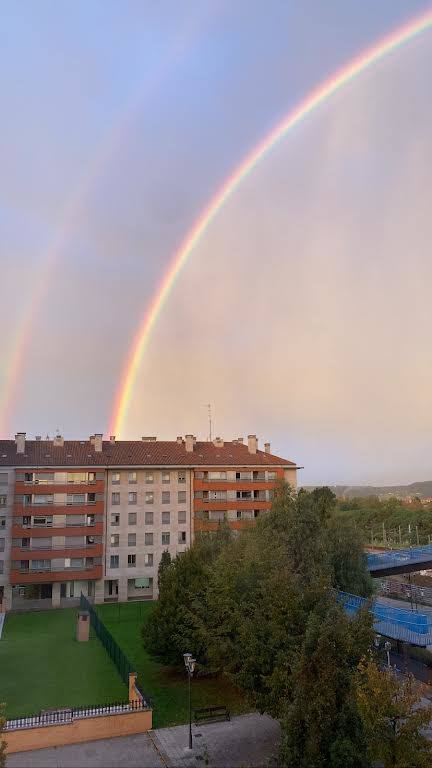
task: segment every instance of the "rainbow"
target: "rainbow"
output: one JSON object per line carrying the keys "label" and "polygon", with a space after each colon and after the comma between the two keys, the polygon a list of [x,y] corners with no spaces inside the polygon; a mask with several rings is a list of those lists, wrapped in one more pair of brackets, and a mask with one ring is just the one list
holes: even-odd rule
{"label": "rainbow", "polygon": [[261,161],[289,131],[312,113],[329,98],[363,72],[399,47],[432,27],[432,9],[424,14],[393,31],[364,52],[357,56],[341,69],[309,93],[307,97],[290,112],[246,157],[225,182],[208,204],[174,255],[167,270],[156,290],[150,304],[146,309],[137,332],[133,340],[116,395],[111,417],[109,430],[110,434],[122,436],[141,361],[146,350],[154,327],[180,273],[194,249],[203,237],[211,224],[221,210],[241,184]]}
{"label": "rainbow", "polygon": [[9,430],[10,423],[17,399],[29,348],[34,337],[34,329],[38,313],[42,306],[48,291],[56,263],[76,228],[86,200],[97,180],[101,175],[125,137],[137,114],[141,110],[146,99],[154,95],[175,65],[192,49],[194,42],[203,26],[207,24],[210,15],[207,8],[195,16],[179,29],[173,45],[155,68],[146,73],[137,90],[120,114],[100,140],[75,189],[68,200],[62,213],[58,230],[46,250],[35,283],[31,299],[22,312],[11,348],[11,353],[4,371],[4,377],[0,381],[0,434],[6,434]]}

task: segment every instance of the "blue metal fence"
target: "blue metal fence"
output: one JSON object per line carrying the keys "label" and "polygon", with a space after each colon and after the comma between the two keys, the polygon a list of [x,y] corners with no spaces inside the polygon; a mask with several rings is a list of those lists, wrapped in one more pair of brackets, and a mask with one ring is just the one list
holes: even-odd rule
{"label": "blue metal fence", "polygon": [[424,546],[413,547],[406,549],[398,549],[389,551],[369,553],[367,555],[367,560],[368,568],[372,571],[378,571],[382,568],[394,567],[411,563],[420,563],[432,560],[432,545],[426,545]]}
{"label": "blue metal fence", "polygon": [[410,611],[406,609],[394,607],[382,601],[375,600],[371,602],[364,598],[341,591],[337,593],[337,599],[349,614],[355,614],[360,608],[365,607],[373,614],[375,630],[383,635],[415,645],[423,646],[432,645],[432,615]]}

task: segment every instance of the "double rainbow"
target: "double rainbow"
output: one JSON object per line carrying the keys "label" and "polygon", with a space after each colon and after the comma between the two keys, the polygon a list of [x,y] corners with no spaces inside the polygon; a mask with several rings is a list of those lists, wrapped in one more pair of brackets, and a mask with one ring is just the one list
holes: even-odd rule
{"label": "double rainbow", "polygon": [[431,10],[395,30],[352,60],[335,74],[316,88],[267,135],[247,156],[229,177],[204,210],[173,257],[168,268],[156,290],[150,304],[146,309],[137,332],[134,337],[114,402],[109,429],[110,433],[121,437],[123,432],[137,377],[141,362],[148,345],[152,331],[183,267],[215,218],[241,184],[259,163],[288,132],[306,118],[334,94],[363,72],[386,56],[432,27],[432,10]]}

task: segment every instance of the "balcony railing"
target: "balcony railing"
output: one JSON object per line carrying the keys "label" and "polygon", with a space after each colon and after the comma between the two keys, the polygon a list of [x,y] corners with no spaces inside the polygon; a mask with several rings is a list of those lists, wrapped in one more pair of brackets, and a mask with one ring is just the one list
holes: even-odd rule
{"label": "balcony railing", "polygon": [[50,480],[52,479],[46,480],[34,479],[36,480],[17,480],[17,482],[24,483],[24,485],[32,486],[39,485],[93,485],[100,481],[95,479],[91,480],[86,479],[74,480]]}
{"label": "balcony railing", "polygon": [[15,549],[19,549],[24,552],[43,551],[60,551],[77,549],[82,550],[90,550],[94,549],[99,546],[101,546],[102,542],[96,542],[92,544],[74,544],[54,545],[50,544],[37,546],[34,545],[28,546],[20,544],[16,544],[12,543],[12,547]]}
{"label": "balcony railing", "polygon": [[[58,507],[71,506],[93,506],[97,503],[103,501],[103,499],[95,499],[97,500],[77,501],[71,501],[55,502],[51,500],[47,500],[43,502],[26,502],[22,499],[22,504],[23,508],[42,508],[48,506]],[[21,499],[15,499],[15,504],[20,504]]]}
{"label": "balcony railing", "polygon": [[51,522],[47,522],[43,524],[25,523],[19,518],[13,518],[13,524],[27,530],[28,529],[60,528],[71,527],[94,527],[98,523],[104,522],[102,518],[91,522],[81,521],[68,521],[66,516],[66,523]]}
{"label": "balcony railing", "polygon": [[275,482],[277,478],[269,478],[266,480],[265,474],[253,477],[233,478],[217,478],[201,477],[203,478],[196,477],[196,479],[204,482],[215,483],[233,483],[256,482]]}
{"label": "balcony railing", "polygon": [[12,565],[12,570],[19,573],[24,574],[30,575],[40,573],[57,573],[83,571],[87,571],[99,566],[101,566],[102,562],[95,562],[90,564],[75,566],[65,566],[57,567],[53,568],[49,566],[45,566],[36,568],[14,568]]}

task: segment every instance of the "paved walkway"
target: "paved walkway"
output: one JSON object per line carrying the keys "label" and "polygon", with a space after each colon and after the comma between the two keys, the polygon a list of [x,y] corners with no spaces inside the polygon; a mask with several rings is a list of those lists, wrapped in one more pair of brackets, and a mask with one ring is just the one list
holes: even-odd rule
{"label": "paved walkway", "polygon": [[0,613],[0,640],[1,638],[6,614],[4,613]]}
{"label": "paved walkway", "polygon": [[116,768],[123,766],[130,768],[195,768],[199,766],[213,768],[258,768],[275,765],[280,739],[280,727],[276,721],[266,715],[252,714],[232,718],[230,722],[208,723],[193,727],[194,750],[188,750],[188,725],[156,730],[140,735],[103,740],[74,745],[13,754],[7,760],[7,768]]}

